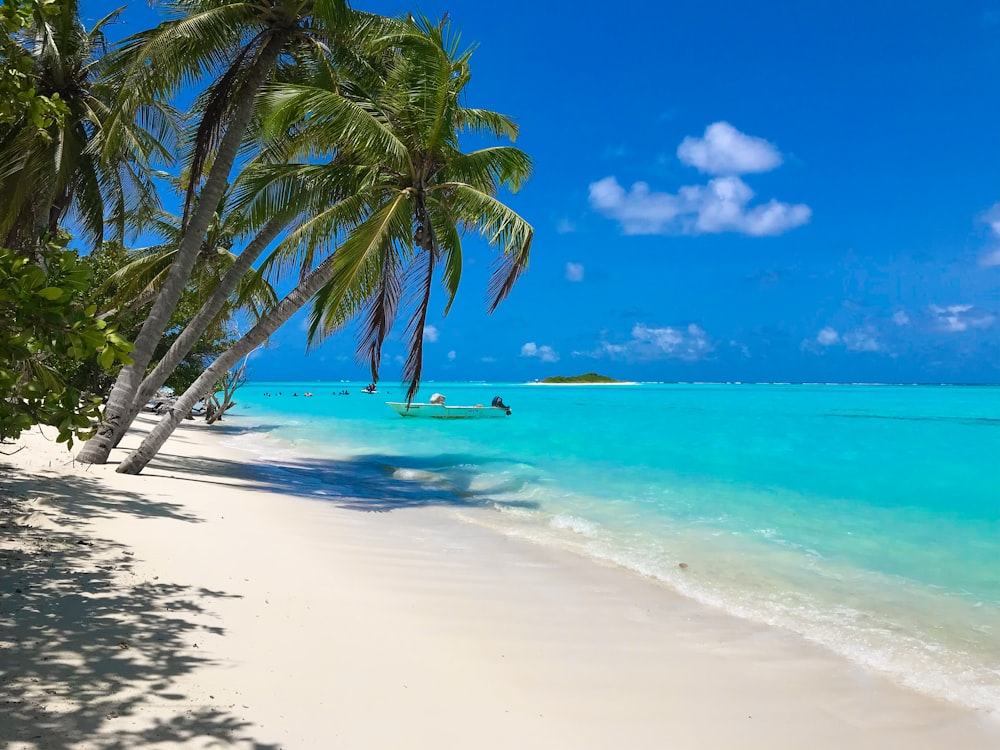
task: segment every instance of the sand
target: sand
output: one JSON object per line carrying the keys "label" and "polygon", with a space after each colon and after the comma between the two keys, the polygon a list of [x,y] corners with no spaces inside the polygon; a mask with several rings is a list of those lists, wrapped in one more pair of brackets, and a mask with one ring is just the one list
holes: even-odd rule
{"label": "sand", "polygon": [[968,710],[903,688],[791,634],[762,628],[703,607],[626,570],[498,534],[386,483],[367,487],[363,497],[341,497],[334,486],[317,495],[306,465],[289,470],[280,485],[223,445],[233,426],[185,424],[141,477],[117,475],[109,466],[83,467],[38,430],[27,433],[0,463],[0,746],[11,749],[172,747],[323,748],[964,748],[1000,748],[1000,724],[994,715]]}

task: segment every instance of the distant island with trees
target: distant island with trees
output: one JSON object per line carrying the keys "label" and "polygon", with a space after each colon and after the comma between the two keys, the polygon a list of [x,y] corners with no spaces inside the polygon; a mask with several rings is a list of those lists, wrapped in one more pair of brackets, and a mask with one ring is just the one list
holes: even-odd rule
{"label": "distant island with trees", "polygon": [[554,376],[539,381],[544,384],[619,384],[627,382],[614,379],[610,377],[591,372],[584,374],[572,376]]}

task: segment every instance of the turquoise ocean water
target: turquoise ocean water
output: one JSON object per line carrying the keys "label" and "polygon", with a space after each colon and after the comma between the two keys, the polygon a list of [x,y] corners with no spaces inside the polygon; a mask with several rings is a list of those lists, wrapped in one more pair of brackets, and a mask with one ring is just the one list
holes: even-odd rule
{"label": "turquoise ocean water", "polygon": [[565,546],[654,578],[690,597],[745,618],[794,631],[912,687],[975,708],[1000,712],[1000,387],[639,384],[624,386],[553,386],[474,383],[427,383],[417,400],[441,391],[451,404],[485,403],[500,394],[514,410],[506,419],[445,421],[399,418],[383,402],[402,398],[396,383],[374,396],[361,393],[361,383],[279,383],[248,384],[238,393],[240,421],[269,428],[232,437],[234,444],[278,465],[300,455],[310,456],[310,479],[315,495],[359,496],[386,507],[445,504],[477,522],[541,543]]}

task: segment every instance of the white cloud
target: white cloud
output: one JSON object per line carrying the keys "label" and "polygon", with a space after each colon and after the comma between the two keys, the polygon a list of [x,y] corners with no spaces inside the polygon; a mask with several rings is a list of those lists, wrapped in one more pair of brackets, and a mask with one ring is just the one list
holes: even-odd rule
{"label": "white cloud", "polygon": [[1000,203],[996,203],[981,214],[981,219],[989,225],[994,235],[1000,236]]}
{"label": "white cloud", "polygon": [[827,326],[819,331],[816,337],[816,341],[823,346],[831,346],[840,342],[840,335],[834,328]]}
{"label": "white cloud", "polygon": [[584,278],[584,268],[583,264],[570,262],[567,262],[565,268],[565,276],[567,280],[574,282],[581,282]]}
{"label": "white cloud", "polygon": [[668,358],[674,358],[690,361],[704,359],[714,350],[714,346],[703,329],[694,323],[685,328],[665,327],[651,327],[639,322],[631,329],[631,338],[623,343],[602,342],[597,349],[589,352],[574,352],[574,355],[598,358],[606,356],[613,359],[622,359],[646,361]]}
{"label": "white cloud", "polygon": [[846,333],[842,336],[842,340],[845,346],[849,351],[864,352],[870,352],[881,351],[883,347],[876,334],[873,329],[861,329]]}
{"label": "white cloud", "polygon": [[[1000,203],[996,203],[981,214],[980,219],[989,225],[994,236],[1000,237]],[[1000,266],[1000,249],[993,249],[980,257],[979,261],[981,266],[986,267]]]}
{"label": "white cloud", "polygon": [[449,361],[453,361],[455,360],[457,355],[455,350],[452,350],[448,352],[447,357]]}
{"label": "white cloud", "polygon": [[802,349],[816,353],[821,351],[820,347],[827,348],[837,346],[844,346],[848,351],[861,352],[873,352],[882,351],[884,347],[878,336],[877,332],[871,325],[841,333],[829,325],[819,330],[814,340],[808,339],[802,342]]}
{"label": "white cloud", "polygon": [[493,363],[497,361],[498,360],[494,357],[490,356],[485,356],[480,358],[480,361],[484,363]]}
{"label": "white cloud", "polygon": [[545,362],[556,362],[560,359],[558,353],[553,350],[551,346],[547,345],[537,346],[535,342],[526,342],[521,349],[521,357],[536,357]]}
{"label": "white cloud", "polygon": [[576,224],[570,219],[562,218],[557,224],[556,229],[557,233],[562,234],[572,233],[576,231]]}
{"label": "white cloud", "polygon": [[635,183],[628,194],[613,176],[609,176],[590,185],[590,204],[600,213],[621,223],[625,234],[657,234],[669,231],[681,211],[679,196],[663,193],[650,193],[648,186],[645,182]]}
{"label": "white cloud", "polygon": [[686,137],[677,148],[677,156],[683,162],[713,176],[706,184],[683,186],[675,193],[651,191],[646,181],[635,182],[627,192],[613,175],[590,184],[589,200],[592,207],[601,214],[619,222],[625,234],[707,234],[734,232],[755,236],[776,236],[808,222],[812,215],[808,205],[786,203],[775,200],[751,207],[755,193],[738,175],[772,170],[782,163],[782,156],[775,147],[764,139],[743,134],[726,122],[717,122],[708,126],[703,137]]}
{"label": "white cloud", "polygon": [[965,304],[942,306],[931,304],[929,308],[936,322],[939,329],[948,332],[962,332],[972,328],[989,328],[993,323],[996,317],[989,313],[974,311],[974,306],[970,304]]}
{"label": "white cloud", "polygon": [[749,358],[752,356],[748,347],[745,343],[739,342],[735,340],[729,340],[729,346],[737,349],[741,352],[744,357]]}
{"label": "white cloud", "polygon": [[432,325],[426,325],[423,330],[424,336],[424,340],[428,343],[434,343],[438,341],[439,335],[438,329]]}
{"label": "white cloud", "polygon": [[1000,248],[986,253],[980,258],[980,265],[987,267],[1000,266]]}
{"label": "white cloud", "polygon": [[903,310],[899,310],[893,314],[892,321],[895,325],[900,326],[906,326],[910,324],[910,319],[907,313]]}
{"label": "white cloud", "polygon": [[771,236],[780,234],[808,222],[811,216],[811,209],[803,204],[788,204],[774,200],[751,208],[748,204],[754,196],[753,190],[737,176],[714,178],[705,185],[682,186],[676,194],[651,192],[646,182],[636,182],[627,193],[614,176],[609,176],[590,185],[590,204],[600,213],[619,222],[624,233],[636,235],[681,233],[686,234],[712,234],[726,232],[736,232],[753,236]]}
{"label": "white cloud", "polygon": [[642,324],[638,324],[633,327],[632,334],[633,340],[642,343],[648,343],[667,356],[693,361],[702,358],[712,351],[713,347],[707,338],[705,331],[695,324],[691,324],[684,330],[669,327],[659,328],[652,328]]}
{"label": "white cloud", "polygon": [[696,168],[702,172],[714,175],[735,175],[770,171],[782,164],[781,154],[771,143],[761,138],[747,135],[739,131],[727,122],[721,121],[708,125],[702,138],[687,136],[677,148],[677,156],[683,163]]}

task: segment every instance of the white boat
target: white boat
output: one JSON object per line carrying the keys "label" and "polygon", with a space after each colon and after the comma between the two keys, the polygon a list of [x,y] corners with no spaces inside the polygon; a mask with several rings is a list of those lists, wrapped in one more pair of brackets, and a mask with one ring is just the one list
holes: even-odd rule
{"label": "white boat", "polygon": [[472,406],[448,406],[437,403],[412,403],[408,405],[404,402],[385,402],[402,417],[417,417],[447,419],[462,418],[498,418],[507,416],[511,413],[510,408],[478,405]]}

